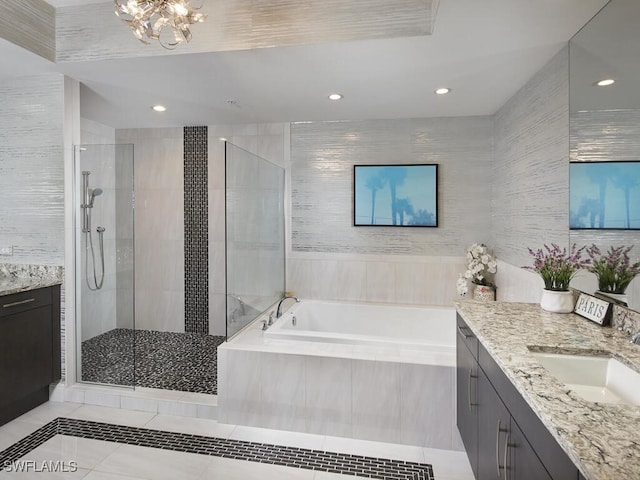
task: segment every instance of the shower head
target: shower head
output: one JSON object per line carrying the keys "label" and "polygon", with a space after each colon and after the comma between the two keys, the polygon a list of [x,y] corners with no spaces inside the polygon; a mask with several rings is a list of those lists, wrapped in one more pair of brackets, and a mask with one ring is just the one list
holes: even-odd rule
{"label": "shower head", "polygon": [[93,207],[94,202],[95,198],[103,193],[103,190],[100,188],[95,188],[90,191],[90,196],[89,207]]}

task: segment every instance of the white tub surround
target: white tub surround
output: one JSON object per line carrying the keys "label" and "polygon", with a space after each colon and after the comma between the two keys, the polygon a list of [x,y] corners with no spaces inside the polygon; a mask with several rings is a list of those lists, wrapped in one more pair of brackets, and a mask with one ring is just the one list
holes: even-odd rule
{"label": "white tub surround", "polygon": [[[327,322],[336,322],[336,326],[365,325],[367,317],[373,321],[370,329],[356,334],[352,331],[332,332],[313,332],[313,315],[294,309],[285,313],[277,323],[265,332],[261,328],[267,314],[218,349],[218,418],[219,422],[423,446],[451,450],[462,450],[454,419],[455,379],[455,312],[451,309],[435,323],[431,331],[438,345],[426,346],[428,338],[418,339],[410,324],[403,326],[403,319],[408,317],[406,307],[400,307],[326,303],[315,306],[328,309],[342,308],[349,316],[328,315]],[[370,309],[380,310],[387,324],[405,333],[415,342],[411,344],[402,341],[402,335],[384,342]],[[297,333],[285,327],[297,310],[305,330],[300,339],[294,339]],[[429,308],[421,309],[425,323],[429,323]],[[355,316],[354,309],[359,309],[360,321]],[[443,339],[450,339],[450,344],[445,345]]]}
{"label": "white tub surround", "polygon": [[640,371],[640,347],[629,343],[627,336],[611,328],[600,326],[574,314],[556,314],[544,311],[536,304],[494,302],[490,303],[458,302],[456,308],[486,350],[587,480],[606,480],[638,478],[640,470],[638,415],[638,406],[593,403],[583,399],[549,373],[534,357],[528,347],[552,353],[595,355],[609,354],[634,370]]}

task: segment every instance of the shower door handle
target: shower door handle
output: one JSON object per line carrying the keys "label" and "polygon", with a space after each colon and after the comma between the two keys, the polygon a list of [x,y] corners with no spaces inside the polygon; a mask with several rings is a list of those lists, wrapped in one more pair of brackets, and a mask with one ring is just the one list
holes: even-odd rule
{"label": "shower door handle", "polygon": [[3,306],[3,308],[8,308],[21,305],[27,304],[35,301],[35,298],[32,298],[24,300],[5,304]]}

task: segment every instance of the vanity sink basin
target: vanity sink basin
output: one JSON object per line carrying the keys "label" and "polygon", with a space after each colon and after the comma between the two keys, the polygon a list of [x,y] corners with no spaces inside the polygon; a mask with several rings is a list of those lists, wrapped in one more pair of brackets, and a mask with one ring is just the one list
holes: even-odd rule
{"label": "vanity sink basin", "polygon": [[613,404],[640,405],[640,374],[612,357],[606,356],[576,355],[539,352],[531,352],[535,359],[552,375],[569,389],[579,396],[588,401]]}

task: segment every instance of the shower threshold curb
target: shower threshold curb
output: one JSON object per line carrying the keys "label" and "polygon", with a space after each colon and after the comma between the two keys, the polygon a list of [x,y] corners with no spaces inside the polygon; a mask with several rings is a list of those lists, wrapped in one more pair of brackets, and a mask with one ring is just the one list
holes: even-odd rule
{"label": "shower threshold curb", "polygon": [[140,411],[158,414],[217,420],[217,395],[136,387],[135,389],[117,386],[108,386],[88,384],[76,384],[69,386],[58,384],[50,387],[50,401],[68,402],[128,410]]}

